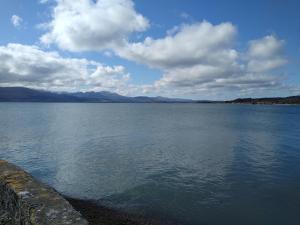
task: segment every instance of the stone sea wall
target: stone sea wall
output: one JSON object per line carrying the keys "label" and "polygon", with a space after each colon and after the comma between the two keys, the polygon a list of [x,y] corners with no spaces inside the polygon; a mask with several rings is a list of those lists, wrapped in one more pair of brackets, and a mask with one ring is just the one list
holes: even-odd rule
{"label": "stone sea wall", "polygon": [[52,188],[35,180],[33,177],[21,169],[5,161],[0,160],[0,225],[61,225],[65,224],[76,225],[88,225],[88,222],[81,216],[79,212],[75,211],[71,205],[57,192]]}

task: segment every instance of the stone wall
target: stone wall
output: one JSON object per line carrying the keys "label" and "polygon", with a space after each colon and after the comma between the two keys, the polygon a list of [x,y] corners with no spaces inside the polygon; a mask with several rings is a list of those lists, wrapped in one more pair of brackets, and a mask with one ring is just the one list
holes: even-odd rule
{"label": "stone wall", "polygon": [[5,161],[0,160],[0,225],[4,224],[7,225],[61,225],[65,224],[76,225],[88,225],[88,222],[81,216],[79,212],[75,211],[71,205],[57,192],[52,188],[35,180],[33,177],[21,169]]}

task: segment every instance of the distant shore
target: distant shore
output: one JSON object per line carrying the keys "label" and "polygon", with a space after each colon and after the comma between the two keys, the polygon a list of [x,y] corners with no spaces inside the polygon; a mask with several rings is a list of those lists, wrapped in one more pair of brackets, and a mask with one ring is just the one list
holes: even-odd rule
{"label": "distant shore", "polygon": [[271,105],[296,105],[300,104],[300,96],[290,96],[288,97],[283,97],[265,98],[241,98],[230,101],[225,101],[225,103],[240,104],[252,104]]}
{"label": "distant shore", "polygon": [[140,96],[132,97],[119,95],[118,93],[106,92],[107,91],[93,92],[76,92],[72,93],[62,92],[53,92],[41,90],[32,89],[23,87],[0,87],[0,102],[26,102],[61,103],[209,103],[207,104],[216,103],[228,103],[251,104],[266,104],[270,105],[277,104],[300,104],[300,95],[296,96],[282,97],[254,98],[239,98],[234,100],[222,101],[200,100],[187,99],[177,98],[170,98],[159,96],[154,97],[144,96]]}

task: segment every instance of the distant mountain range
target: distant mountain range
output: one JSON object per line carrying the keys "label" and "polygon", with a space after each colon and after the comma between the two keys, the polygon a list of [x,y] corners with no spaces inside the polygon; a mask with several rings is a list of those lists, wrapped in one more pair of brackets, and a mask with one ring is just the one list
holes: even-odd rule
{"label": "distant mountain range", "polygon": [[97,92],[77,92],[71,93],[61,92],[63,93],[38,90],[21,87],[0,87],[0,102],[75,102],[98,103],[227,103],[250,104],[300,104],[300,96],[281,97],[271,98],[241,98],[229,101],[223,101],[195,100],[175,98],[155,97],[140,96],[134,97],[130,97],[119,95],[120,94],[105,91]]}
{"label": "distant mountain range", "polygon": [[186,99],[168,98],[157,96],[159,97],[149,97],[145,96],[131,97],[123,96],[116,93],[109,92],[105,91],[97,92],[86,92],[64,93],[52,92],[21,87],[0,87],[0,102],[78,102],[101,103],[191,103],[196,101]]}

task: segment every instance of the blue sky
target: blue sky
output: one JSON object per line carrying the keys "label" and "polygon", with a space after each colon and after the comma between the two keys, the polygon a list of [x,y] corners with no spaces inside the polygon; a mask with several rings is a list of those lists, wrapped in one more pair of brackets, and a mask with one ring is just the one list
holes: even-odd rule
{"label": "blue sky", "polygon": [[293,0],[282,1],[278,0],[259,1],[175,0],[154,1],[142,0],[80,0],[76,1],[66,0],[25,0],[2,1],[0,16],[0,86],[21,86],[58,91],[98,91],[105,90],[127,95],[158,95],[199,99],[226,99],[238,97],[283,96],[300,94],[300,78],[298,73],[300,65],[300,24],[299,1]]}

